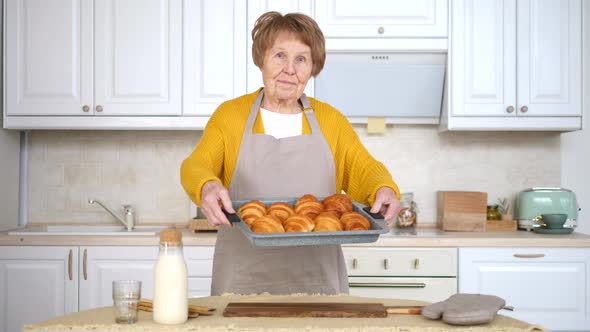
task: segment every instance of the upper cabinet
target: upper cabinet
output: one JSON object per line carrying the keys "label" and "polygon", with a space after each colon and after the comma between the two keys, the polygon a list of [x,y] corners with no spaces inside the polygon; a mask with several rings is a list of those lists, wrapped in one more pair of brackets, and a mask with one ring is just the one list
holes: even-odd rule
{"label": "upper cabinet", "polygon": [[447,37],[447,0],[439,0],[396,1],[384,0],[365,0],[361,2],[354,0],[329,0],[315,2],[315,17],[326,38],[369,38],[392,37],[404,38],[423,37]]}
{"label": "upper cabinet", "polygon": [[246,93],[246,86],[247,76],[246,71],[247,51],[245,25],[246,27],[246,1],[240,0],[185,0],[183,14],[183,75],[183,114],[209,116],[223,102]]}
{"label": "upper cabinet", "polygon": [[581,0],[556,1],[542,0],[536,1],[456,0],[452,2],[448,76],[449,102],[441,120],[444,129],[465,130],[575,130],[581,128],[582,103],[582,43]]}
{"label": "upper cabinet", "polygon": [[5,59],[5,102],[4,127],[21,129],[203,129],[209,116],[220,103],[246,93],[246,2],[237,0],[127,0],[61,0],[41,1],[7,0],[5,4],[6,38]]}
{"label": "upper cabinet", "polygon": [[44,1],[7,0],[6,85],[7,115],[39,115],[43,116],[60,115],[93,116],[148,115],[179,115],[181,111],[181,0],[169,0],[115,1],[116,0]]}

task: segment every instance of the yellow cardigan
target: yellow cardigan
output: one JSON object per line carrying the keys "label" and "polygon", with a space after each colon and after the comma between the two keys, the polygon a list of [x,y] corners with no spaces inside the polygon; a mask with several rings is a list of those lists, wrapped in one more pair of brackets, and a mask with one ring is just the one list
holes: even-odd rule
{"label": "yellow cardigan", "polygon": [[[207,181],[214,180],[221,182],[225,187],[229,188],[237,160],[246,121],[253,103],[259,91],[227,101],[220,105],[210,118],[201,138],[193,152],[183,162],[181,166],[181,182],[188,195],[197,205],[201,205],[201,188]],[[384,186],[392,188],[400,199],[399,190],[385,166],[373,158],[363,146],[356,133],[346,118],[337,110],[328,104],[309,98],[322,132],[330,148],[334,158],[336,171],[336,184],[335,193],[343,190],[356,201],[370,205],[374,202],[376,190]],[[253,133],[264,133],[264,126],[259,115],[254,122]],[[303,134],[310,134],[311,130],[305,116],[303,116]]]}

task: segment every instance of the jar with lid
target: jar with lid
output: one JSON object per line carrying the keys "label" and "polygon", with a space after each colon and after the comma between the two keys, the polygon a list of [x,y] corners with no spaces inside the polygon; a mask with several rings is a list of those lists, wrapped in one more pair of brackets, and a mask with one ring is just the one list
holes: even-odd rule
{"label": "jar with lid", "polygon": [[413,193],[402,193],[400,203],[400,210],[396,219],[396,223],[397,227],[403,228],[412,227],[416,226],[417,222],[417,211],[416,204],[413,199],[414,199]]}
{"label": "jar with lid", "polygon": [[500,211],[499,210],[499,206],[497,205],[488,205],[487,208],[487,212],[486,219],[489,220],[502,220],[502,215]]}
{"label": "jar with lid", "polygon": [[186,322],[188,318],[188,293],[187,288],[188,284],[187,269],[186,263],[184,259],[182,247],[182,236],[181,232],[175,229],[167,229],[160,232],[159,254],[155,265],[154,282],[153,318],[156,323],[163,324],[180,324]]}

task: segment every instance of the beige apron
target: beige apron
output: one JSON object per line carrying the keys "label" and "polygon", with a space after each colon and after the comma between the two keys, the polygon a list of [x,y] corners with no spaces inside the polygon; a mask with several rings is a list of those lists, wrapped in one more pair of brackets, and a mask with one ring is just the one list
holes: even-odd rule
{"label": "beige apron", "polygon": [[[348,282],[345,262],[340,245],[285,247],[257,247],[251,244],[241,231],[233,227],[221,226],[217,238],[214,257],[211,296],[226,293],[247,294],[268,292],[272,294],[289,294],[294,293],[327,294],[348,293]],[[269,135],[252,133],[253,126],[258,113],[264,92],[260,91],[250,111],[246,124],[235,169],[229,189],[230,197],[234,200],[258,198],[267,199],[302,196],[308,192],[320,197],[330,195],[335,193],[335,165],[331,151],[320,129],[316,118],[305,95],[301,97],[305,115],[311,128],[312,134],[277,139]]]}

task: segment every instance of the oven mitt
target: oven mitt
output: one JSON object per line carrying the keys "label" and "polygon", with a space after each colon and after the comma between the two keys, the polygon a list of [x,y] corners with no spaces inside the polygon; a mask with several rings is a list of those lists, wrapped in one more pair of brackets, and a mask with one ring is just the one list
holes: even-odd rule
{"label": "oven mitt", "polygon": [[491,295],[473,294],[455,294],[444,301],[438,302],[424,307],[422,311],[422,316],[432,319],[441,319],[448,324],[457,325],[475,325],[487,323],[494,319],[498,311],[506,305],[505,300],[499,297]]}

